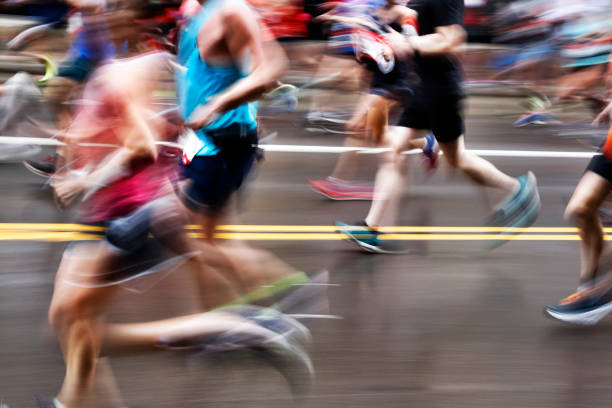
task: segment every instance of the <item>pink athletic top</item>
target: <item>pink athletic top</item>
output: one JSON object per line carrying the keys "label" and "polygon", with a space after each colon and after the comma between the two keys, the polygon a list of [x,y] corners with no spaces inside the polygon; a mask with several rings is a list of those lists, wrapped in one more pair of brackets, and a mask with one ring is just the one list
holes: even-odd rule
{"label": "pink athletic top", "polygon": [[[172,182],[178,178],[177,157],[180,157],[180,151],[164,147],[158,150],[158,158],[154,163],[135,169],[128,175],[98,190],[84,201],[80,210],[83,221],[90,222],[97,222],[109,220],[127,215],[149,202],[172,191]],[[77,159],[73,164],[73,168],[91,167],[96,168],[121,145],[114,129],[125,123],[124,105],[126,97],[104,88],[92,80],[86,87],[84,93],[85,101],[77,113],[71,127],[71,134],[78,135],[82,125],[85,132],[93,127],[101,130],[86,138],[74,138],[75,142],[114,145],[118,147],[79,145],[74,152]]]}

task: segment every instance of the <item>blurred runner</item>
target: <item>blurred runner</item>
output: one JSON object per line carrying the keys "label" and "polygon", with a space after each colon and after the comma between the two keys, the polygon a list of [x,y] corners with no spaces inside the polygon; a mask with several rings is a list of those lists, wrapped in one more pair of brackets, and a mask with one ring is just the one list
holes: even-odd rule
{"label": "blurred runner", "polygon": [[612,50],[612,15],[609,2],[608,5],[582,4],[582,10],[578,11],[574,5],[572,16],[565,16],[566,20],[561,20],[559,15],[555,17],[562,23],[556,23],[559,27],[555,32],[555,40],[558,44],[558,51],[562,68],[565,73],[556,82],[556,93],[550,102],[546,104],[539,104],[540,108],[524,115],[514,122],[514,126],[557,124],[562,122],[561,118],[552,112],[556,105],[569,101],[585,101],[596,115],[605,105],[601,96],[597,96],[597,86],[601,85],[609,61],[609,55]]}
{"label": "blurred runner", "polygon": [[[65,57],[59,64],[57,75],[49,79],[43,89],[43,96],[52,108],[55,119],[55,127],[60,130],[66,128],[70,122],[71,113],[69,108],[66,104],[73,96],[79,87],[100,64],[111,59],[117,54],[125,54],[127,50],[119,47],[127,47],[126,38],[134,26],[132,22],[134,13],[130,3],[125,0],[121,0],[108,5],[106,0],[66,0],[73,8],[67,30],[73,37],[70,47]],[[23,163],[30,171],[43,176],[50,176],[56,171],[57,154],[44,160],[27,160]],[[58,149],[58,154],[62,156],[62,149]]]}
{"label": "blurred runner", "polygon": [[[183,135],[183,172],[185,179],[180,188],[180,195],[184,204],[191,210],[195,223],[202,227],[205,240],[226,255],[225,265],[235,274],[234,278],[240,282],[259,278],[260,283],[283,289],[308,282],[308,277],[281,261],[270,253],[252,248],[245,244],[234,242],[225,248],[215,240],[215,229],[227,215],[236,194],[243,186],[258,157],[257,104],[253,101],[274,85],[288,65],[283,51],[257,19],[255,12],[242,0],[209,0],[185,26],[181,33],[178,51],[178,62],[185,67],[176,76],[179,110],[190,130]],[[241,299],[246,303],[254,300],[247,292]]]}
{"label": "blurred runner", "polygon": [[[148,323],[104,325],[105,309],[119,288],[155,272],[164,276],[164,269],[175,269],[192,260],[201,257],[200,249],[186,238],[183,228],[186,220],[172,192],[177,155],[166,149],[157,150],[155,143],[165,124],[151,119],[148,113],[152,110],[152,94],[161,74],[170,68],[168,54],[154,53],[126,60],[116,61],[102,67],[87,84],[84,95],[88,101],[78,112],[69,131],[70,142],[66,151],[75,171],[55,175],[54,187],[57,200],[62,207],[84,194],[81,218],[86,223],[107,227],[102,242],[73,244],[65,252],[59,268],[48,317],[59,338],[67,369],[61,391],[50,407],[90,407],[89,392],[93,382],[99,355],[129,350],[192,348],[215,351],[246,347],[262,347],[270,358],[280,361],[281,369],[296,365],[307,378],[313,373],[310,361],[300,345],[308,340],[308,331],[300,323],[276,313],[264,324],[256,309],[235,308],[231,310],[198,314]],[[159,251],[155,243],[173,251],[178,255],[143,271],[141,265],[148,265]],[[285,373],[295,391],[302,383],[292,381],[293,371]],[[119,146],[110,153],[99,144]],[[150,233],[156,241],[148,240]]]}
{"label": "blurred runner", "polygon": [[[390,111],[397,107],[397,103],[410,98],[413,88],[417,81],[411,62],[401,59],[391,59],[392,51],[376,33],[365,27],[355,27],[353,35],[357,56],[366,66],[371,75],[369,92],[363,98],[347,126],[349,130],[355,131],[355,136],[347,138],[345,145],[355,147],[389,145],[386,135]],[[346,180],[346,169],[358,156],[358,151],[349,151],[341,154],[331,175],[324,180],[308,180],[313,189],[328,198],[336,200],[371,200],[373,196],[373,185]],[[374,17],[360,22],[373,24],[382,30],[391,29],[406,36],[416,35],[417,24],[416,12],[400,4],[395,0],[388,0],[377,9]],[[428,135],[424,138],[413,140],[408,148],[422,149],[426,159],[426,172],[430,173],[437,166],[437,147],[433,135]],[[326,18],[331,20],[358,25],[360,20],[331,15]],[[393,63],[392,69],[388,71],[378,65],[384,63],[381,58]],[[374,46],[379,40],[384,48],[382,50]],[[359,138],[364,129],[367,133],[364,138]]]}
{"label": "blurred runner", "polygon": [[[326,86],[333,86],[334,91],[351,92],[358,92],[361,88],[365,71],[362,66],[355,61],[355,53],[352,36],[355,25],[351,18],[362,19],[367,19],[374,14],[377,8],[384,3],[384,0],[341,0],[324,3],[320,6],[328,11],[314,18],[316,23],[328,22],[327,48],[319,60],[315,77],[319,79],[327,78]],[[329,104],[329,93],[323,92],[317,92],[312,96],[309,111],[305,116],[308,128],[317,129],[318,125],[346,123],[350,113],[345,111],[340,111]],[[348,22],[342,21],[348,17]]]}
{"label": "blurred runner", "polygon": [[[578,226],[581,242],[580,284],[576,292],[562,300],[558,304],[545,306],[545,312],[552,317],[563,321],[580,324],[595,324],[612,310],[612,280],[609,271],[600,270],[600,264],[604,243],[604,232],[600,218],[599,209],[608,197],[612,189],[612,123],[609,133],[600,153],[594,156],[587,167],[586,171],[579,182],[565,210],[565,217],[573,221]],[[612,102],[596,117],[595,122],[612,121]]]}
{"label": "blurred runner", "polygon": [[412,140],[423,137],[429,128],[437,140],[447,162],[452,167],[458,169],[480,185],[498,189],[508,194],[508,198],[498,205],[490,223],[494,225],[525,227],[531,225],[539,214],[540,204],[535,178],[531,172],[517,179],[504,174],[489,162],[467,151],[464,145],[464,124],[461,108],[463,96],[461,88],[461,72],[457,61],[451,54],[465,42],[465,32],[462,26],[464,6],[462,0],[421,0],[412,5],[418,14],[419,36],[406,37],[393,31],[386,36],[393,48],[397,58],[413,57],[421,80],[420,86],[415,88],[415,96],[406,101],[399,124],[388,133],[393,148],[387,162],[380,167],[377,175],[374,200],[367,216],[363,222],[353,225],[339,223],[340,231],[366,251],[375,252],[386,252],[378,236],[378,228],[386,220],[396,221],[396,214],[407,170],[408,157],[402,153],[412,145]]}

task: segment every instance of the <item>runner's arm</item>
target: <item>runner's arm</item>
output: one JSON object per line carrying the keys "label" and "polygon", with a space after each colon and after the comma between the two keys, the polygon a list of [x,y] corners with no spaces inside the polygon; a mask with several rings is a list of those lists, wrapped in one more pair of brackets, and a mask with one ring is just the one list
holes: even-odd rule
{"label": "runner's arm", "polygon": [[387,39],[396,53],[401,56],[411,56],[417,53],[421,56],[425,57],[436,56],[453,53],[459,49],[466,41],[466,32],[459,24],[436,27],[436,32],[432,34],[417,36],[406,37],[396,32],[392,32],[386,36]]}
{"label": "runner's arm", "polygon": [[156,158],[155,139],[142,114],[134,104],[126,103],[124,109],[126,124],[117,133],[122,146],[113,154],[108,157],[97,169],[77,179],[70,179],[54,183],[55,196],[59,204],[64,207],[68,205],[81,193],[85,193],[84,199],[100,189],[124,177],[136,168],[152,163]]}
{"label": "runner's arm", "polygon": [[[244,59],[244,53],[248,52],[250,60],[250,73],[223,92],[209,99],[207,104],[196,109],[188,121],[189,126],[196,129],[202,127],[212,120],[216,114],[223,113],[244,103],[257,99],[272,86],[273,86],[285,71],[288,65],[286,57],[281,47],[273,39],[263,42],[262,33],[255,16],[251,10],[245,7],[238,6],[228,8],[222,16],[222,30],[220,34],[233,60],[238,62]],[[200,53],[204,54],[202,43],[199,43]]]}
{"label": "runner's arm", "polygon": [[97,189],[109,184],[124,176],[125,174],[152,163],[156,160],[157,153],[155,143],[155,136],[145,120],[144,113],[131,103],[127,103],[125,107],[125,115],[127,122],[118,133],[118,137],[122,145],[113,156],[97,169],[92,172],[84,179],[85,189]]}

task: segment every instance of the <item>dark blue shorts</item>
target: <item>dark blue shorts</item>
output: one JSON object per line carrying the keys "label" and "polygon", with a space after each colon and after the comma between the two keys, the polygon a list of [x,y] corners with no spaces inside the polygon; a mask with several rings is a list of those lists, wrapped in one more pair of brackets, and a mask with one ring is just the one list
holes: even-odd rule
{"label": "dark blue shorts", "polygon": [[240,188],[247,177],[253,165],[256,155],[255,151],[238,160],[229,160],[220,154],[209,156],[197,156],[187,165],[182,166],[184,177],[188,180],[186,186],[181,189],[181,197],[185,205],[193,211],[206,213],[214,215],[222,211],[232,195]]}
{"label": "dark blue shorts", "polygon": [[86,57],[82,55],[77,56],[70,56],[60,62],[57,75],[59,77],[67,78],[79,83],[84,82],[99,64],[99,62]]}

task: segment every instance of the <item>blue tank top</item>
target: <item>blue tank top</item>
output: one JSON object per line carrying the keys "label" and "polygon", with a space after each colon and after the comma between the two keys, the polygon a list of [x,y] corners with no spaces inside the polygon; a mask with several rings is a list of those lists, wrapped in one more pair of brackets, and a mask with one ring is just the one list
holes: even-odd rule
{"label": "blue tank top", "polygon": [[[176,73],[175,77],[179,108],[182,117],[186,120],[199,105],[205,104],[210,97],[220,93],[248,74],[248,69],[233,64],[221,67],[208,65],[200,56],[197,44],[197,35],[201,28],[209,19],[222,11],[225,7],[236,4],[248,7],[244,0],[207,0],[202,6],[201,10],[186,24],[180,36],[177,60],[180,64],[187,68],[186,71]],[[204,145],[196,155],[216,155],[219,151],[210,138],[206,136],[207,131],[223,129],[236,124],[244,126],[248,130],[256,129],[256,118],[257,106],[255,102],[243,104],[218,116],[212,123],[201,129],[194,131]],[[248,61],[244,65],[248,68]]]}

